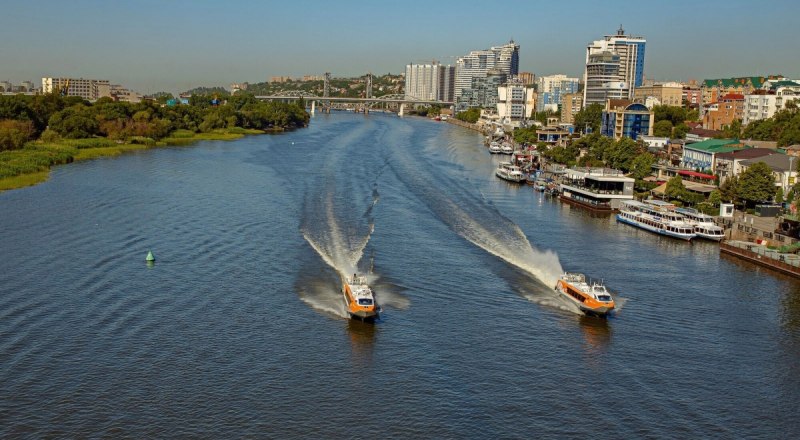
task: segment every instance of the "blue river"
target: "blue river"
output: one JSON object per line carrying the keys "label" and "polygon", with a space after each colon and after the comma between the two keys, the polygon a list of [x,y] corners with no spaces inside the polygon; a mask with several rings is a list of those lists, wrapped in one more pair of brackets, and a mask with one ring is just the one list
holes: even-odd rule
{"label": "blue river", "polygon": [[[490,156],[478,134],[450,124],[379,114],[336,113],[314,116],[308,128],[277,135],[253,136],[230,142],[205,142],[189,147],[165,148],[56,167],[47,183],[0,194],[0,377],[0,437],[5,438],[669,438],[793,438],[800,433],[800,281],[722,255],[712,242],[687,243],[651,234],[552,200],[526,186],[510,186],[492,174],[500,158]],[[622,307],[607,320],[581,316],[553,293],[554,281],[564,269],[604,280]],[[342,297],[340,273],[368,272],[383,314],[375,324],[347,320]],[[150,267],[143,261],[150,250],[158,260]]]}

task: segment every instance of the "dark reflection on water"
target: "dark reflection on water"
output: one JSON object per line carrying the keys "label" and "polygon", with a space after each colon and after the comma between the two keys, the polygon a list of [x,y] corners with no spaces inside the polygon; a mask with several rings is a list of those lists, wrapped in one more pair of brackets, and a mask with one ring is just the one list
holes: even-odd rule
{"label": "dark reflection on water", "polygon": [[614,316],[603,318],[591,316],[579,316],[579,322],[580,328],[584,337],[586,350],[589,356],[599,355],[607,351],[611,343],[612,337],[612,324],[610,321],[614,321]]}

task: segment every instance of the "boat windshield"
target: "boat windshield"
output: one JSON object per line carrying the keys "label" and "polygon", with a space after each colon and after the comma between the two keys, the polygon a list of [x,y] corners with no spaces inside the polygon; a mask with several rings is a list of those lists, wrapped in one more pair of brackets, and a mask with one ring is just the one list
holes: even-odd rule
{"label": "boat windshield", "polygon": [[598,295],[597,298],[600,301],[604,302],[608,302],[612,301],[612,300],[611,296],[607,295]]}
{"label": "boat windshield", "polygon": [[361,305],[371,305],[373,304],[373,300],[370,298],[359,298],[358,300],[358,304]]}

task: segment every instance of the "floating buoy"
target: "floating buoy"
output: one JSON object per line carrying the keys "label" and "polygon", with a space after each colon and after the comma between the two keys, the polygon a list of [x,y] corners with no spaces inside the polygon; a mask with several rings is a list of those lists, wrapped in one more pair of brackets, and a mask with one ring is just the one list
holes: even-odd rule
{"label": "floating buoy", "polygon": [[152,251],[148,251],[148,253],[146,257],[146,261],[149,262],[154,262],[155,260],[154,256],[153,255]]}

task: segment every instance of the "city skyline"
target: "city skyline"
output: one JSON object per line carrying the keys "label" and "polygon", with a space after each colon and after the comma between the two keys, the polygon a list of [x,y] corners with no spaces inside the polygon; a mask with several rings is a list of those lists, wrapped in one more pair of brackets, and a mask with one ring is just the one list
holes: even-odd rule
{"label": "city skyline", "polygon": [[232,82],[266,82],[270,76],[284,75],[293,77],[330,71],[336,77],[404,72],[406,64],[437,60],[448,65],[471,51],[504,44],[512,39],[520,45],[520,71],[534,72],[538,76],[560,73],[583,78],[586,45],[600,36],[613,34],[621,24],[628,34],[645,36],[648,43],[644,75],[651,80],[683,80],[752,75],[782,74],[791,77],[800,77],[800,61],[790,56],[795,46],[790,35],[792,11],[800,11],[798,6],[785,0],[774,1],[768,11],[743,2],[673,2],[667,7],[654,2],[620,10],[578,1],[569,5],[508,3],[497,9],[496,20],[492,20],[491,6],[475,1],[427,3],[409,0],[401,8],[362,1],[331,4],[313,1],[284,4],[252,4],[248,2],[179,1],[164,3],[151,0],[114,4],[90,0],[71,2],[68,7],[53,1],[40,0],[6,5],[0,35],[4,48],[0,80],[39,82],[45,76],[100,78],[146,93],[161,91],[179,92],[198,86],[227,86]]}

